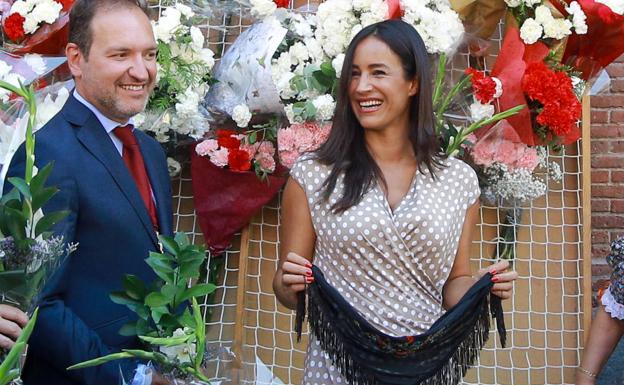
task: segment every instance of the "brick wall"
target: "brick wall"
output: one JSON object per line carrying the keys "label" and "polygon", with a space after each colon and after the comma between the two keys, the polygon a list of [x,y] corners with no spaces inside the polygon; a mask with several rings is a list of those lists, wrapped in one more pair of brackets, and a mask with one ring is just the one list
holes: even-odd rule
{"label": "brick wall", "polygon": [[592,205],[592,270],[594,295],[598,288],[604,285],[610,274],[610,269],[605,260],[609,248],[610,242],[620,235],[624,235],[624,55],[606,69],[611,79],[610,89],[598,95],[591,98],[591,125]]}

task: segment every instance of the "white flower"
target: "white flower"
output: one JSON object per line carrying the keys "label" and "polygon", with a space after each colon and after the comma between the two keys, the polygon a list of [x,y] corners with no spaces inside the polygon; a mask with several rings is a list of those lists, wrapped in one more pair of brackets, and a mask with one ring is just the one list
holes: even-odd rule
{"label": "white flower", "polygon": [[372,0],[352,0],[352,5],[354,10],[361,11],[367,10],[371,8]]}
{"label": "white flower", "polygon": [[332,61],[332,66],[336,72],[337,79],[338,78],[340,78],[345,56],[345,54],[339,54],[339,55],[335,57]]}
{"label": "white flower", "polygon": [[292,88],[291,89],[290,80],[296,75],[291,72],[285,72],[274,82],[282,99],[289,99],[295,97],[298,92]]}
{"label": "white flower", "polygon": [[495,83],[495,93],[493,97],[495,98],[499,98],[503,93],[503,88],[502,83],[499,78],[495,77],[492,77],[492,79]]}
{"label": "white flower", "polygon": [[297,14],[294,19],[293,26],[293,31],[298,35],[304,38],[309,38],[313,37],[312,27],[308,20],[301,16]]}
{"label": "white flower", "polygon": [[188,6],[179,2],[175,4],[175,7],[181,14],[187,18],[190,18],[194,16],[194,12],[192,11],[191,7]]}
{"label": "white flower", "polygon": [[[10,72],[12,73],[7,74],[2,80],[16,87],[19,87],[21,82],[23,84],[25,80],[25,78],[21,75],[14,72]],[[4,103],[8,102],[10,92],[4,88],[0,88],[0,98]]]}
{"label": "white flower", "polygon": [[251,12],[252,16],[263,19],[271,15],[276,11],[277,7],[275,3],[271,0],[250,0],[251,6]]}
{"label": "white flower", "polygon": [[247,105],[241,104],[234,107],[232,114],[232,119],[236,122],[237,126],[242,128],[247,127],[252,115]]}
{"label": "white flower", "polygon": [[571,34],[572,23],[566,19],[556,19],[552,19],[543,25],[544,33],[545,37],[552,38],[559,40]]}
{"label": "white flower", "polygon": [[333,116],[335,107],[335,103],[331,95],[325,94],[317,97],[312,101],[313,104],[316,109],[316,118],[319,120],[331,120]]}
{"label": "white flower", "polygon": [[10,14],[17,13],[18,13],[23,16],[24,16],[30,12],[33,8],[35,4],[32,2],[28,2],[20,0],[14,2],[10,10]]}
{"label": "white flower", "polygon": [[318,63],[324,61],[325,55],[322,47],[317,39],[313,38],[305,38],[304,41],[310,57],[313,63]]}
{"label": "white flower", "polygon": [[33,9],[30,14],[38,23],[46,23],[51,24],[55,22],[59,15],[62,9],[62,5],[55,1],[45,1],[37,4]]}
{"label": "white flower", "polygon": [[170,177],[174,177],[178,175],[180,173],[181,169],[181,164],[176,160],[170,157],[167,157],[167,163],[169,174]]}
{"label": "white flower", "polygon": [[185,116],[189,117],[193,116],[198,113],[198,107],[200,100],[200,96],[193,87],[189,87],[182,95],[177,96],[178,103],[175,104],[175,109],[177,114],[181,116]]}
{"label": "white flower", "polygon": [[45,73],[47,68],[45,62],[41,56],[42,55],[34,54],[26,54],[24,57],[25,62],[31,67],[32,71],[36,73],[37,75],[41,75]]}
{"label": "white flower", "polygon": [[523,2],[523,0],[505,0],[505,4],[506,3],[508,7],[513,8],[520,6]]}
{"label": "white flower", "polygon": [[527,44],[532,44],[536,42],[542,35],[543,29],[540,23],[535,20],[531,18],[527,18],[520,29],[520,35],[523,41]]}
{"label": "white flower", "polygon": [[533,7],[533,6],[541,3],[543,1],[541,0],[524,0],[525,4],[531,7]]}
{"label": "white flower", "polygon": [[12,66],[1,60],[0,61],[0,79],[4,79],[4,77],[8,75],[12,69]]}
{"label": "white flower", "polygon": [[155,38],[165,43],[169,43],[172,40],[175,33],[181,26],[181,15],[180,11],[175,8],[169,7],[164,10],[161,17],[159,18],[157,22],[152,22]]}
{"label": "white flower", "polygon": [[544,24],[554,19],[550,10],[547,6],[541,5],[535,9],[535,21],[543,25]]}
{"label": "white flower", "polygon": [[195,26],[191,26],[190,29],[190,33],[192,41],[192,46],[194,50],[199,51],[203,48],[204,44],[204,36],[200,29]]}
{"label": "white flower", "polygon": [[613,12],[617,14],[622,15],[624,14],[624,1],[622,0],[596,0],[596,2],[601,3],[609,7]]}
{"label": "white flower", "polygon": [[276,70],[279,72],[290,72],[293,64],[292,62],[292,58],[289,52],[282,52],[275,63],[277,68]]}
{"label": "white flower", "polygon": [[[196,348],[195,343],[187,343],[189,342],[178,345],[170,346],[160,346],[159,350],[164,354],[171,359],[176,360],[180,363],[187,363],[191,362],[191,356],[194,356],[196,353]],[[173,333],[172,337],[178,337],[182,336],[186,334],[184,330],[178,327]]]}
{"label": "white flower", "polygon": [[206,64],[208,72],[212,67],[213,67],[215,62],[214,57],[214,52],[211,50],[207,48],[202,48],[199,54],[202,61]]}
{"label": "white flower", "polygon": [[25,16],[25,20],[23,24],[25,34],[31,34],[35,32],[37,30],[38,26],[38,22],[33,16],[32,18],[32,14],[28,14]]}
{"label": "white flower", "polygon": [[588,29],[586,22],[586,16],[582,9],[577,1],[574,1],[569,4],[569,6],[565,8],[568,13],[573,16],[572,23],[576,34],[586,34]]}
{"label": "white flower", "polygon": [[309,58],[309,53],[304,43],[297,42],[291,46],[289,50],[289,53],[291,57],[291,61],[293,65],[297,65],[303,62]]}
{"label": "white flower", "polygon": [[42,103],[38,103],[37,109],[36,120],[36,129],[40,128],[59,112],[67,100],[69,96],[69,90],[63,86],[56,94],[55,98],[52,97],[52,94],[48,94],[44,99]]}
{"label": "white flower", "polygon": [[495,109],[492,104],[483,104],[477,101],[476,101],[470,105],[470,111],[472,120],[476,122],[477,121],[493,116]]}
{"label": "white flower", "polygon": [[145,113],[139,113],[132,118],[134,123],[135,128],[136,127],[140,127],[145,123],[146,119]]}

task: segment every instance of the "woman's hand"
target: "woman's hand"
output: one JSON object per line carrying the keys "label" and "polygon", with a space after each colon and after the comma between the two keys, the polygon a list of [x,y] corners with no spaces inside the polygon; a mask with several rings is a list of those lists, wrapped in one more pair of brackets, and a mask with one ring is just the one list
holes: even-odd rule
{"label": "woman's hand", "polygon": [[491,290],[492,293],[502,299],[508,299],[512,297],[513,281],[518,278],[518,273],[514,271],[507,271],[510,265],[508,260],[502,260],[486,268],[479,270],[478,277],[481,278],[486,272],[490,272],[493,276],[492,281],[494,285]]}
{"label": "woman's hand", "polygon": [[305,290],[306,284],[312,283],[314,280],[311,269],[312,265],[307,259],[293,252],[289,252],[282,266],[282,285],[288,290],[290,290],[296,293]]}
{"label": "woman's hand", "polygon": [[8,305],[0,304],[0,348],[9,349],[15,344],[15,342],[19,337],[28,320],[28,318],[26,314],[20,310],[14,307]]}

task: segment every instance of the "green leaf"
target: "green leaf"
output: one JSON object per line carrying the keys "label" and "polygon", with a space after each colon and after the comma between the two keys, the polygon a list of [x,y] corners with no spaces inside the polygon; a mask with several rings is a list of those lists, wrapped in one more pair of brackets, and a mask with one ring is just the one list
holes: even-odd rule
{"label": "green leaf", "polygon": [[157,307],[153,307],[151,310],[151,316],[155,323],[158,324],[163,315],[168,314],[170,314],[166,306],[161,306]]}
{"label": "green leaf", "polygon": [[188,308],[186,308],[182,314],[177,319],[180,325],[194,329],[195,327],[195,319],[191,313],[190,312]]}
{"label": "green leaf", "polygon": [[153,292],[148,294],[145,298],[145,302],[144,303],[151,308],[154,308],[163,306],[169,303],[169,299],[160,293],[158,292]]}
{"label": "green leaf", "polygon": [[73,365],[67,368],[67,370],[73,370],[85,368],[102,365],[103,364],[112,361],[127,358],[135,357],[135,354],[125,351],[121,352],[115,353],[109,355],[86,361]]}
{"label": "green leaf", "polygon": [[15,378],[15,370],[16,368],[19,375],[19,359],[34,328],[38,314],[38,308],[36,308],[32,316],[24,328],[20,336],[14,345],[7,354],[4,360],[0,365],[0,379],[6,380],[5,385],[9,381]]}
{"label": "green leaf", "polygon": [[25,198],[30,199],[31,197],[31,193],[29,185],[28,185],[24,179],[17,177],[12,177],[8,178],[8,180],[13,186],[19,190],[19,191]]}
{"label": "green leaf", "polygon": [[53,226],[57,223],[64,219],[69,213],[68,209],[62,211],[58,211],[46,214],[38,221],[35,227],[35,237],[49,230]]}
{"label": "green leaf", "polygon": [[336,78],[336,72],[331,62],[325,62],[321,64],[320,69],[322,73],[328,77],[332,78]]}
{"label": "green leaf", "polygon": [[180,250],[180,249],[177,243],[174,238],[162,235],[160,235],[159,238],[160,241],[166,250],[170,253],[175,256]]}
{"label": "green leaf", "polygon": [[139,336],[140,339],[148,343],[153,345],[166,346],[173,346],[180,345],[185,343],[192,338],[196,338],[194,334],[186,334],[181,336],[175,337],[157,337]]}
{"label": "green leaf", "polygon": [[188,237],[186,233],[184,232],[178,232],[175,234],[174,241],[179,245],[178,250],[182,249],[190,245],[191,245]]}
{"label": "green leaf", "polygon": [[205,324],[201,310],[199,306],[195,297],[193,297],[192,300],[193,317],[195,318],[196,325],[195,329],[196,339],[196,355],[195,368],[199,373],[202,362],[202,358],[204,357],[205,347]]}
{"label": "green leaf", "polygon": [[47,164],[40,170],[38,172],[31,180],[30,185],[31,192],[38,191],[44,188],[45,182],[49,176],[52,170],[54,165],[54,161],[52,161]]}
{"label": "green leaf", "polygon": [[146,258],[146,263],[150,266],[157,275],[167,283],[173,283],[174,279],[174,270],[166,262],[159,258],[159,254],[150,251],[150,257]]}
{"label": "green leaf", "polygon": [[141,303],[134,299],[128,296],[127,292],[117,291],[110,294],[109,297],[111,300],[113,302],[120,305],[141,305]]}
{"label": "green leaf", "polygon": [[186,300],[191,298],[205,296],[215,291],[216,287],[213,283],[204,283],[202,284],[198,284],[191,287],[186,290],[182,295],[181,300]]}
{"label": "green leaf", "polygon": [[127,295],[131,298],[142,302],[146,294],[146,287],[144,283],[141,279],[134,275],[126,274],[122,283]]}
{"label": "green leaf", "polygon": [[32,210],[35,212],[41,208],[42,208],[44,204],[56,194],[59,190],[55,187],[49,187],[41,189],[32,190]]}
{"label": "green leaf", "polygon": [[137,334],[137,330],[136,326],[137,322],[129,322],[131,323],[127,323],[121,327],[118,333],[123,336],[127,336],[129,337],[138,335]]}

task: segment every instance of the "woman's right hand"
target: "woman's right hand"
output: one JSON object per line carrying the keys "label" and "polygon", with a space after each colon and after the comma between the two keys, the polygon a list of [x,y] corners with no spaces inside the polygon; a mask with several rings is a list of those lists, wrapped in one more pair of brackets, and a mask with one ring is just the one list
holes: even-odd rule
{"label": "woman's right hand", "polygon": [[281,267],[282,273],[282,285],[288,290],[290,290],[296,293],[305,290],[307,284],[311,283],[315,280],[312,274],[312,265],[309,260],[293,252],[289,252]]}
{"label": "woman's right hand", "polygon": [[19,337],[22,331],[22,328],[26,326],[28,319],[27,315],[23,312],[15,307],[3,304],[0,304],[0,348],[7,349],[11,348]]}

